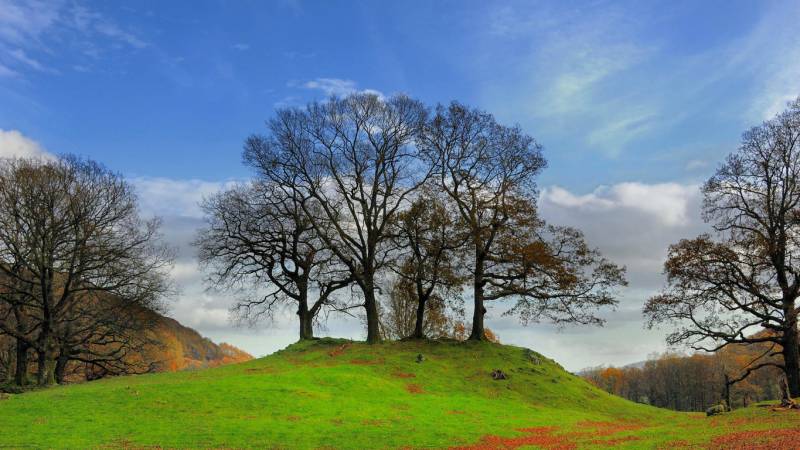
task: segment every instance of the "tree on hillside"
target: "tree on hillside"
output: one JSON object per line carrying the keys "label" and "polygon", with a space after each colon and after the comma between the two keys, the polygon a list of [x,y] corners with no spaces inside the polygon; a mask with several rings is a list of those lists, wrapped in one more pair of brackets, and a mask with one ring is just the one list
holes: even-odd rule
{"label": "tree on hillside", "polygon": [[[425,338],[426,311],[439,316],[443,315],[448,306],[455,306],[459,311],[461,299],[461,287],[468,280],[464,275],[462,258],[465,234],[460,222],[460,217],[452,215],[446,202],[428,189],[412,202],[410,206],[398,215],[395,225],[396,243],[402,254],[392,266],[397,278],[392,294],[393,308],[399,318],[403,308],[397,308],[397,301],[408,299],[413,301],[415,308],[412,331],[399,337]],[[428,327],[442,321],[435,318],[427,321]]]}
{"label": "tree on hillside", "polygon": [[[382,336],[387,339],[405,339],[414,336],[419,323],[419,301],[415,285],[406,278],[395,277],[388,294],[381,304],[381,318]],[[452,337],[457,318],[464,314],[459,304],[454,302],[448,302],[434,295],[426,303],[421,325],[422,336],[435,339]]]}
{"label": "tree on hillside", "polygon": [[[686,343],[694,349],[715,352],[731,344],[774,343],[772,354],[780,355],[783,361],[765,360],[751,366],[746,374],[764,367],[776,366],[785,372],[792,396],[800,396],[800,361],[798,335],[798,297],[800,293],[800,132],[800,99],[790,103],[788,110],[744,133],[740,146],[704,185],[704,218],[713,225],[713,233],[682,241],[670,247],[664,268],[668,284],[662,293],[648,300],[644,310],[650,326],[662,323],[676,324],[679,328],[667,337],[670,343]],[[768,333],[754,333],[763,328]]]}
{"label": "tree on hillside", "polygon": [[[341,270],[333,254],[326,248],[310,218],[303,210],[303,203],[311,200],[300,192],[286,191],[267,180],[231,188],[206,200],[203,204],[208,223],[195,242],[199,249],[199,260],[212,269],[210,283],[231,288],[254,287],[252,294],[235,305],[234,310],[239,318],[254,321],[273,314],[278,306],[288,303],[296,305],[300,326],[299,339],[313,339],[313,324],[325,309],[334,307],[332,294],[352,283],[351,274]],[[259,295],[259,290],[265,290],[267,294]]]}
{"label": "tree on hillside", "polygon": [[426,111],[422,104],[405,96],[396,96],[384,99],[372,94],[355,94],[342,98],[332,98],[324,103],[314,102],[303,108],[280,109],[268,123],[268,136],[251,136],[246,143],[244,158],[263,178],[285,190],[287,195],[308,198],[300,204],[321,240],[349,272],[362,294],[367,326],[367,342],[380,342],[379,316],[377,300],[378,276],[386,267],[392,255],[391,226],[395,216],[408,203],[409,197],[427,178],[428,170],[423,163],[413,142],[426,117]]}
{"label": "tree on hillside", "polygon": [[69,156],[52,160],[23,159],[5,160],[0,165],[0,281],[3,292],[0,299],[12,312],[16,306],[22,305],[28,333],[18,331],[19,319],[0,321],[3,332],[28,345],[37,355],[37,383],[48,384],[60,377],[67,361],[77,361],[98,365],[121,360],[131,349],[131,338],[146,325],[136,320],[131,308],[160,309],[160,300],[169,289],[166,272],[172,263],[171,250],[158,242],[159,221],[140,219],[135,195],[130,185],[118,175],[93,162]]}
{"label": "tree on hillside", "polygon": [[[14,274],[14,276],[0,276],[0,335],[6,334],[9,344],[13,344],[14,350],[12,357],[7,358],[7,362],[14,362],[14,374],[13,378],[14,384],[20,386],[28,384],[28,360],[34,336],[36,321],[31,315],[35,309],[31,308],[34,291],[34,283],[30,276],[26,276],[27,272],[22,271],[22,265],[15,261],[6,266],[6,270]],[[11,331],[6,332],[2,330],[13,330],[13,335]]]}
{"label": "tree on hillside", "polygon": [[489,114],[453,102],[448,108],[440,106],[424,128],[418,143],[433,165],[439,186],[451,199],[468,230],[471,258],[474,308],[470,340],[485,340],[484,324],[485,302],[507,298],[518,301],[510,313],[518,314],[524,322],[548,319],[558,322],[603,323],[594,313],[598,308],[614,305],[613,288],[625,284],[624,270],[607,261],[595,250],[588,247],[579,231],[570,228],[549,226],[537,217],[535,208],[536,190],[535,177],[546,165],[539,144],[519,128],[502,126]]}

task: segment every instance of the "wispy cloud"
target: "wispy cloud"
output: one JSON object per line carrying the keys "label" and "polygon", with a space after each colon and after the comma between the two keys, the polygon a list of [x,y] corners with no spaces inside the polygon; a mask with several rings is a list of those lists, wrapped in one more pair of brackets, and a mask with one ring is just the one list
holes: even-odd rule
{"label": "wispy cloud", "polygon": [[[696,12],[693,7],[674,5],[656,17],[647,8],[622,7],[606,4],[584,4],[571,8],[554,7],[550,4],[539,4],[536,8],[506,7],[489,16],[486,52],[496,52],[499,46],[520,48],[510,63],[506,82],[487,84],[484,97],[492,109],[513,117],[526,117],[523,121],[552,136],[569,136],[570,143],[582,152],[594,152],[609,158],[619,158],[643,146],[670,145],[686,146],[689,142],[671,141],[688,135],[680,128],[697,127],[697,123],[712,123],[719,130],[721,120],[732,130],[741,130],[784,109],[787,101],[800,95],[800,52],[795,25],[800,19],[800,3],[777,1],[763,5],[757,16],[739,23],[739,37],[677,46],[671,33],[663,31],[665,24],[675,20],[675,27],[686,26],[682,21]],[[706,146],[712,143],[698,136],[693,143]]]}
{"label": "wispy cloud", "polygon": [[[490,15],[489,30],[495,45],[514,45],[526,49],[514,63],[512,82],[491,86],[485,94],[494,107],[501,109],[511,106],[530,115],[532,121],[555,130],[569,128],[580,133],[585,145],[611,156],[618,156],[627,144],[648,130],[659,111],[656,104],[618,95],[608,95],[609,87],[616,86],[640,65],[646,63],[658,49],[655,45],[634,39],[641,27],[620,9],[609,6],[601,8],[589,7],[562,9],[545,7],[529,8],[503,8]],[[575,123],[582,124],[576,130]]]}
{"label": "wispy cloud", "polygon": [[695,159],[691,159],[686,163],[685,167],[687,171],[693,171],[707,168],[710,166],[709,162],[705,160]]}
{"label": "wispy cloud", "polygon": [[0,64],[0,77],[15,77],[19,74],[15,71],[2,64]]}
{"label": "wispy cloud", "polygon": [[13,0],[0,0],[0,42],[4,42],[9,44],[24,45],[31,41],[38,41],[42,33],[56,23],[61,17],[59,9],[61,5],[46,1],[36,1],[20,2]]}
{"label": "wispy cloud", "polygon": [[97,58],[109,48],[124,48],[143,49],[150,44],[132,31],[122,26],[113,20],[79,3],[56,0],[34,0],[28,1],[0,0],[0,65],[6,69],[0,69],[0,76],[23,75],[27,71],[56,74],[60,72],[54,66],[59,53],[52,48],[65,40],[70,41],[84,57]]}
{"label": "wispy cloud", "polygon": [[800,95],[800,42],[796,29],[800,19],[800,3],[788,1],[770,3],[755,27],[740,41],[736,42],[731,54],[732,70],[748,71],[757,82],[753,93],[751,107],[748,111],[747,120],[761,120],[770,118],[786,108],[786,103]]}

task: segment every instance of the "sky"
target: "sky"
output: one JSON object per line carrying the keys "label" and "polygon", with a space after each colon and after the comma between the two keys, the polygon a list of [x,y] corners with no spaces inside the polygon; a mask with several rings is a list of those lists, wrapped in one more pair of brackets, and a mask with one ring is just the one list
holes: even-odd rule
{"label": "sky", "polygon": [[[179,250],[172,275],[181,292],[171,300],[170,315],[216,341],[230,342],[258,356],[283,348],[296,339],[296,327],[291,310],[253,328],[236,326],[227,317],[235,296],[207,288],[191,242],[204,219],[198,204],[202,198],[252,175],[240,162],[243,139],[260,131],[276,109],[360,91],[407,94],[431,105],[457,100],[491,112],[503,124],[518,124],[543,145],[548,167],[539,178],[539,205],[545,220],[582,229],[591,244],[628,269],[629,287],[621,291],[617,310],[605,313],[606,326],[557,328],[547,324],[520,325],[513,317],[502,316],[503,304],[490,307],[487,324],[504,342],[534,348],[573,370],[604,364],[628,364],[665,350],[665,329],[646,330],[641,312],[645,300],[665,284],[661,271],[668,245],[708,230],[700,217],[700,185],[737,146],[742,132],[781,111],[788,101],[800,95],[800,1],[721,1],[543,2],[427,1],[379,2],[319,1],[138,1],[118,2],[0,0],[0,157],[72,153],[95,159],[128,178],[137,187],[144,214],[163,217],[165,239]],[[357,321],[333,317],[318,334],[362,338],[364,333]]]}

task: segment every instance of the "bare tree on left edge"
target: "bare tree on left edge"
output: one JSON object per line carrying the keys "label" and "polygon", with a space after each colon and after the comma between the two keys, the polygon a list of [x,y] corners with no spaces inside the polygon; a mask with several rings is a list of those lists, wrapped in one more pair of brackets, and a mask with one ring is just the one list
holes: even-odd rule
{"label": "bare tree on left edge", "polygon": [[44,385],[63,380],[67,364],[74,360],[92,366],[109,368],[114,365],[120,373],[127,371],[126,359],[135,348],[136,337],[146,330],[147,322],[138,320],[138,311],[163,310],[163,297],[171,290],[167,272],[172,263],[172,249],[160,243],[159,219],[145,220],[140,218],[135,191],[121,176],[92,161],[66,156],[50,160],[32,159],[3,160],[0,164],[0,275],[5,291],[0,300],[13,309],[12,299],[23,306],[29,332],[21,334],[16,328],[20,321],[0,321],[0,326],[6,334],[26,342],[37,355],[37,383]]}

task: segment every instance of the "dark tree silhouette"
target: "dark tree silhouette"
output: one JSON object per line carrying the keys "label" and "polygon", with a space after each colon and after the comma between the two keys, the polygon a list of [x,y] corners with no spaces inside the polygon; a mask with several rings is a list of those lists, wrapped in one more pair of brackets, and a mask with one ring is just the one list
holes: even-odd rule
{"label": "dark tree silhouette", "polygon": [[644,312],[651,326],[662,323],[678,325],[678,329],[667,337],[669,343],[687,343],[694,349],[713,352],[732,344],[773,343],[776,348],[763,356],[782,355],[782,363],[767,359],[750,367],[747,374],[762,367],[777,366],[785,372],[791,394],[800,397],[800,364],[798,354],[798,297],[800,293],[800,146],[800,99],[790,103],[788,110],[744,133],[740,146],[704,185],[704,218],[713,225],[713,233],[681,241],[671,247],[664,268],[669,283],[662,293],[648,300]]}
{"label": "dark tree silhouette", "polygon": [[[132,336],[145,325],[129,312],[137,308],[160,309],[162,296],[169,291],[166,270],[171,266],[172,256],[170,249],[158,243],[159,220],[144,221],[139,216],[135,195],[130,185],[119,176],[94,162],[67,156],[50,160],[23,159],[3,161],[0,165],[0,277],[3,293],[0,298],[13,312],[19,305],[21,314],[12,321],[0,321],[3,331],[32,348],[38,354],[37,379],[38,384],[49,384],[62,376],[66,361],[77,360],[92,364],[106,364],[113,360],[120,363],[133,346]],[[23,323],[24,332],[17,329]]]}
{"label": "dark tree silhouette", "polygon": [[247,163],[258,170],[263,178],[282,187],[290,195],[309,199],[300,204],[321,240],[347,270],[362,293],[367,325],[367,342],[380,342],[379,316],[376,296],[378,274],[385,269],[392,255],[390,226],[395,216],[409,202],[409,197],[428,177],[428,170],[419,157],[417,147],[412,144],[426,117],[426,110],[420,103],[404,96],[383,99],[371,94],[354,94],[341,99],[333,98],[323,103],[314,102],[303,109],[295,108],[279,110],[268,123],[269,134],[265,136],[252,136],[247,142],[244,156]]}
{"label": "dark tree silhouette", "polygon": [[[199,249],[200,261],[213,270],[209,281],[213,284],[234,288],[256,288],[254,294],[236,304],[233,311],[240,319],[255,321],[273,314],[278,306],[288,303],[296,305],[300,328],[300,340],[313,338],[313,324],[323,310],[334,306],[332,294],[352,283],[350,273],[341,270],[332,253],[326,249],[309,216],[303,211],[303,203],[312,199],[299,197],[300,191],[286,191],[277,185],[262,181],[232,188],[205,200],[203,204],[208,223],[195,242]],[[264,296],[258,296],[258,288],[268,290]],[[316,293],[316,300],[310,299]]]}
{"label": "dark tree silhouette", "polygon": [[474,309],[470,339],[485,340],[484,316],[486,312],[485,302],[505,298],[517,299],[517,303],[510,312],[518,314],[525,323],[546,318],[557,322],[602,323],[593,313],[597,308],[614,305],[613,288],[625,284],[624,270],[607,261],[595,250],[588,247],[579,231],[569,228],[548,226],[536,216],[535,206],[536,192],[535,176],[546,166],[539,144],[519,128],[502,126],[490,114],[453,103],[446,107],[438,107],[436,113],[427,123],[419,140],[419,145],[431,161],[440,188],[450,196],[468,231],[472,257]]}

